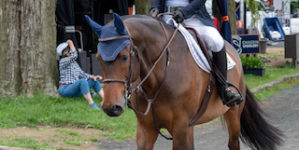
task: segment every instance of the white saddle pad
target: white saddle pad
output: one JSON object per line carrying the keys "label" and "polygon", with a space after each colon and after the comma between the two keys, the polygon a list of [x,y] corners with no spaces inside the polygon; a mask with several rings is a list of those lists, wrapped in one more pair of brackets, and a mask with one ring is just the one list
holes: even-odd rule
{"label": "white saddle pad", "polygon": [[[193,37],[182,25],[180,25],[178,30],[181,32],[185,39],[189,48],[190,52],[198,66],[205,71],[209,73],[211,69],[211,68],[208,62],[196,40]],[[230,55],[227,54],[227,66],[228,70],[232,69],[235,65],[235,63],[230,56]],[[167,23],[171,22],[176,28],[178,25],[171,17],[167,22]]]}

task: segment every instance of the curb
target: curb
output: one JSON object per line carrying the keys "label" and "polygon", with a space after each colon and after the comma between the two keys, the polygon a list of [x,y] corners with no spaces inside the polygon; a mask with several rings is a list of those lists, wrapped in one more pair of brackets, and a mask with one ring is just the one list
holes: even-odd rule
{"label": "curb", "polygon": [[286,80],[299,78],[299,73],[296,74],[284,76],[276,80],[265,84],[255,88],[251,89],[251,91],[252,93],[256,93],[262,90],[273,86],[282,82]]}

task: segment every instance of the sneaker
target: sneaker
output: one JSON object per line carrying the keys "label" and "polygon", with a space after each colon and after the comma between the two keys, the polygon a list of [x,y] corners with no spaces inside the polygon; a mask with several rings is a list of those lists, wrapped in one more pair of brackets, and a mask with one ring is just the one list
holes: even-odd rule
{"label": "sneaker", "polygon": [[93,103],[88,105],[97,110],[101,110],[100,109],[96,103]]}
{"label": "sneaker", "polygon": [[90,92],[91,96],[93,97],[97,95],[98,94],[94,92]]}

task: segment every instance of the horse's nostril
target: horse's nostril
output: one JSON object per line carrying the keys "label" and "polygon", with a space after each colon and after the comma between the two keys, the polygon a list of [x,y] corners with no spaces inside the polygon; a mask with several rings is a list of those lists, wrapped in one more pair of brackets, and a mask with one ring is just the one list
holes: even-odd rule
{"label": "horse's nostril", "polygon": [[114,113],[118,114],[123,112],[123,110],[121,106],[117,105],[113,105],[112,108]]}

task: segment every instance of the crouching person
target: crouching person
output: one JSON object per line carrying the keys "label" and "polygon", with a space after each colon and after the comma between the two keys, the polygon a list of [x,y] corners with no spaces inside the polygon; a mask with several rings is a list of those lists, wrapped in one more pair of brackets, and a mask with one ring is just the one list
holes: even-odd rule
{"label": "crouching person", "polygon": [[61,43],[57,48],[57,53],[60,57],[59,63],[60,77],[59,85],[60,85],[58,90],[60,95],[64,97],[75,97],[84,96],[84,97],[87,101],[91,107],[97,110],[101,110],[98,106],[93,100],[91,95],[90,88],[93,88],[95,92],[103,98],[104,92],[103,94],[103,89],[100,84],[97,80],[103,78],[100,76],[96,76],[85,73],[80,67],[76,61],[78,55],[76,51],[75,47],[72,41],[71,40],[67,40],[67,42]]}

